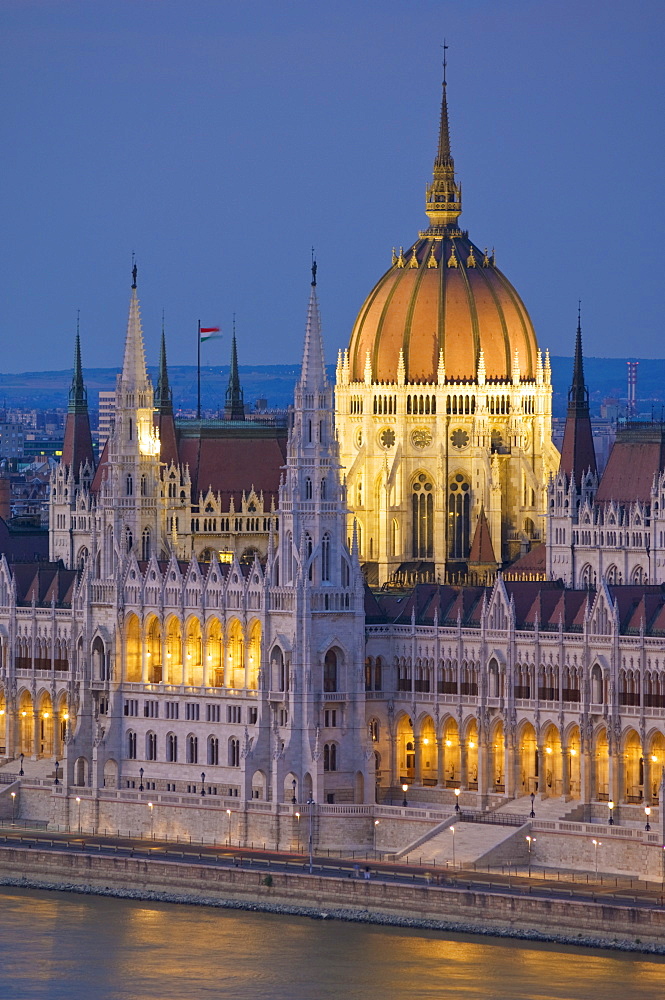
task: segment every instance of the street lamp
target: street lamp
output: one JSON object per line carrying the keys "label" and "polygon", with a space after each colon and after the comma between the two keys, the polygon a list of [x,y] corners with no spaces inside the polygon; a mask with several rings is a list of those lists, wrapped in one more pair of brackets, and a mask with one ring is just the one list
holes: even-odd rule
{"label": "street lamp", "polygon": [[450,830],[452,834],[452,857],[453,869],[456,865],[455,854],[455,827],[451,825]]}
{"label": "street lamp", "polygon": [[59,785],[58,772],[59,765],[59,761],[57,759],[55,762],[55,772],[54,785]]}
{"label": "street lamp", "polygon": [[608,801],[609,817],[608,823],[610,826],[614,825],[613,812],[614,807],[615,803],[612,800]]}
{"label": "street lamp", "polygon": [[307,803],[309,814],[309,835],[308,839],[309,859],[309,874],[313,874],[313,809],[314,801],[310,792]]}
{"label": "street lamp", "polygon": [[23,767],[24,755],[22,751],[19,756],[20,756],[20,767],[19,776],[24,776],[24,771]]}
{"label": "street lamp", "polygon": [[526,840],[528,844],[528,872],[529,878],[531,875],[531,858],[532,844],[537,840],[534,838],[530,835],[526,835]]}
{"label": "street lamp", "polygon": [[296,780],[295,777],[292,781],[292,804],[296,805]]}
{"label": "street lamp", "polygon": [[151,840],[154,839],[154,834],[153,830],[154,824],[154,807],[152,802],[149,802],[148,805],[150,812],[150,832]]}
{"label": "street lamp", "polygon": [[144,788],[143,781],[144,769],[141,767],[139,770],[140,778],[140,780],[139,791],[143,792]]}
{"label": "street lamp", "polygon": [[595,850],[595,870],[596,878],[598,875],[598,846],[602,846],[602,842],[601,842],[593,838],[592,842],[594,846]]}
{"label": "street lamp", "polygon": [[205,772],[201,772],[201,783],[202,781],[201,796],[205,797],[206,793],[204,785],[205,779]]}
{"label": "street lamp", "polygon": [[403,807],[407,807],[408,805],[406,794],[408,790],[408,784],[404,783],[402,786],[403,796],[404,794],[402,805]]}
{"label": "street lamp", "polygon": [[78,808],[78,833],[81,834],[81,799],[78,795],[76,801]]}
{"label": "street lamp", "polygon": [[535,818],[534,804],[535,798],[535,794],[533,791],[530,795],[531,805],[530,818]]}
{"label": "street lamp", "polygon": [[231,811],[228,807],[226,811],[227,813],[227,844],[230,845],[230,833],[231,815]]}
{"label": "street lamp", "polygon": [[12,802],[12,825],[15,825],[15,806],[16,792],[11,792]]}
{"label": "street lamp", "polygon": [[459,797],[461,793],[461,789],[459,787],[454,789],[454,793],[456,797],[455,802],[455,812],[458,813],[460,812]]}
{"label": "street lamp", "polygon": [[375,857],[377,852],[376,849],[376,842],[377,828],[380,822],[377,818],[373,824],[373,845]]}
{"label": "street lamp", "polygon": [[645,827],[645,831],[649,832],[651,828],[650,829],[650,825],[649,818],[651,813],[651,809],[648,805],[644,809],[646,820]]}

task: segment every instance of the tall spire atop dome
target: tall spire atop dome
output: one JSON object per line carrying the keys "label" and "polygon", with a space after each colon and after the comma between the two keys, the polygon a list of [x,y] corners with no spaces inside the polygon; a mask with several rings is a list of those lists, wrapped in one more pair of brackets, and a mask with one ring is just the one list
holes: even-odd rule
{"label": "tall spire atop dome", "polygon": [[461,212],[461,186],[455,181],[454,164],[451,152],[447,98],[447,45],[444,40],[443,76],[438,145],[433,172],[433,179],[426,192],[426,213],[430,220],[430,235],[435,235],[446,227],[455,225]]}
{"label": "tall spire atop dome", "polygon": [[144,386],[147,381],[147,373],[139,304],[137,294],[137,266],[133,262],[131,292],[129,313],[122,373],[121,379],[125,386],[135,388]]}
{"label": "tall spire atop dome", "polygon": [[304,390],[318,390],[327,386],[327,382],[320,319],[316,289],[317,262],[312,256],[312,276],[310,297],[308,307],[306,331],[300,382],[300,387]]}

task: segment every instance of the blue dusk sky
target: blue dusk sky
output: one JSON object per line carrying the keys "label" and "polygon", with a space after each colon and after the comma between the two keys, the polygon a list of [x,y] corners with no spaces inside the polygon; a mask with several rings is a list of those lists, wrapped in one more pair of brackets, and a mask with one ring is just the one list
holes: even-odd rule
{"label": "blue dusk sky", "polygon": [[[194,363],[197,319],[229,332],[236,312],[240,363],[295,362],[300,356],[309,287],[310,246],[317,247],[319,290],[328,359],[346,345],[357,310],[390,261],[392,245],[410,245],[425,224],[424,199],[437,139],[443,37],[448,39],[448,86],[453,154],[463,189],[463,226],[477,245],[495,247],[498,264],[523,297],[542,345],[556,354],[572,354],[578,297],[582,299],[585,352],[597,356],[663,357],[663,192],[665,4],[660,0],[330,0],[0,0],[1,154],[0,371],[68,368],[79,307],[85,367],[119,365],[126,322],[132,250],[136,252],[148,361],[155,363],[163,309],[171,364]],[[228,363],[229,337],[203,347],[205,364]]]}

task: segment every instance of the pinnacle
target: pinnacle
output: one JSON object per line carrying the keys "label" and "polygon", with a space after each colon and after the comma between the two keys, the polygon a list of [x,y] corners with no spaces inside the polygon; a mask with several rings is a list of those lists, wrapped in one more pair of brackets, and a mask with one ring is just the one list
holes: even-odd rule
{"label": "pinnacle", "polygon": [[122,373],[121,378],[126,387],[139,388],[145,385],[147,381],[147,374],[139,303],[136,288],[133,284],[131,293],[129,313]]}
{"label": "pinnacle", "polygon": [[316,391],[325,388],[327,384],[320,318],[315,282],[312,281],[308,310],[300,383],[300,387],[304,390]]}

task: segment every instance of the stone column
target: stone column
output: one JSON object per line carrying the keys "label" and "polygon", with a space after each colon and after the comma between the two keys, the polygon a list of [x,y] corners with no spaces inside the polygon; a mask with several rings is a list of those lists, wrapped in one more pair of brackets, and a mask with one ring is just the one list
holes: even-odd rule
{"label": "stone column", "polygon": [[459,787],[466,789],[468,786],[468,748],[466,742],[460,742],[459,748],[460,758],[460,776]]}
{"label": "stone column", "polygon": [[437,736],[436,740],[437,762],[437,785],[442,788],[446,786],[444,763],[444,741],[442,737]]}
{"label": "stone column", "polygon": [[652,787],[652,763],[649,754],[643,754],[643,795],[644,805],[651,805],[653,796]]}
{"label": "stone column", "polygon": [[422,785],[422,741],[420,736],[416,737],[414,734],[414,775],[413,784]]}
{"label": "stone column", "polygon": [[504,739],[504,772],[505,792],[506,798],[511,798],[515,797],[516,791],[516,758],[515,747],[510,738]]}
{"label": "stone column", "polygon": [[210,662],[208,656],[208,643],[205,628],[202,631],[201,647],[202,651],[202,666],[201,670],[202,676],[202,687],[205,688],[210,686]]}
{"label": "stone column", "polygon": [[539,745],[537,748],[538,766],[538,792],[541,798],[547,797],[548,793],[546,777],[547,777],[547,761],[543,745]]}
{"label": "stone column", "polygon": [[140,638],[141,644],[141,678],[144,685],[149,682],[149,670],[151,657],[147,655],[146,644],[143,623],[141,626]]}
{"label": "stone column", "polygon": [[488,793],[488,774],[489,770],[488,747],[485,739],[478,742],[477,755],[478,776],[477,783],[477,790],[479,796],[483,802]]}
{"label": "stone column", "polygon": [[32,759],[36,760],[38,758],[40,749],[40,717],[37,709],[33,707],[33,717],[32,721],[33,725],[33,748]]}
{"label": "stone column", "polygon": [[[587,747],[583,747],[580,752],[580,798],[583,803],[588,804],[592,801],[594,783],[593,778],[593,757],[591,749]],[[595,796],[597,799],[597,789]]]}
{"label": "stone column", "polygon": [[562,745],[561,750],[562,762],[562,794],[566,802],[571,799],[571,773],[569,749],[568,747]]}

